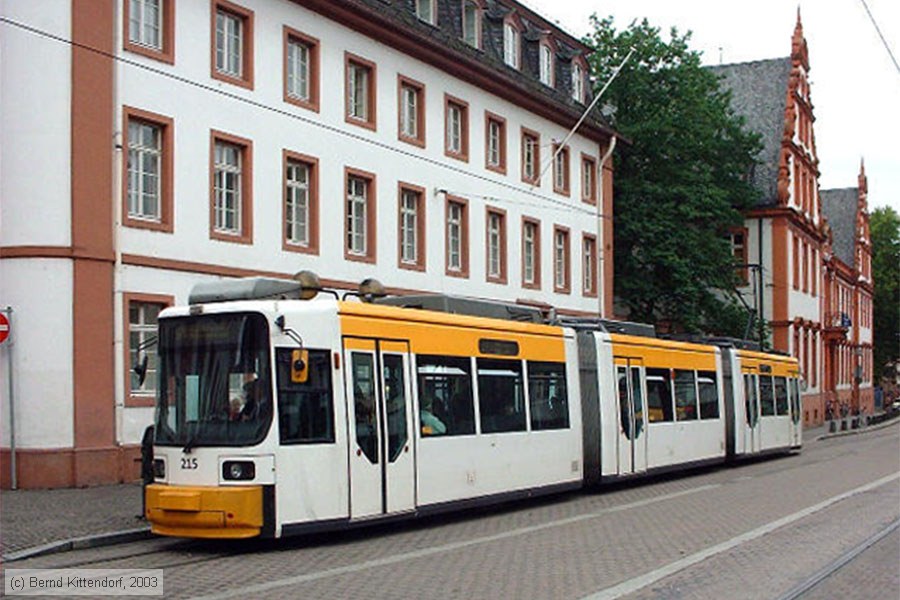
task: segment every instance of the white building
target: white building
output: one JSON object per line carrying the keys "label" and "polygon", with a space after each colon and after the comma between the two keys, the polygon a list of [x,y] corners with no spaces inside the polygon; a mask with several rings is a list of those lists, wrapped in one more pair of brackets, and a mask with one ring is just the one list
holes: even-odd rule
{"label": "white building", "polygon": [[[13,308],[13,343],[0,347],[4,381],[8,376],[6,353],[12,352],[18,483],[20,487],[85,485],[133,478],[140,436],[153,417],[153,377],[140,387],[129,371],[137,344],[153,337],[158,309],[186,301],[190,287],[211,278],[259,275],[287,277],[302,269],[314,270],[330,285],[347,288],[373,276],[395,291],[440,292],[552,305],[564,311],[612,315],[612,223],[612,166],[597,170],[613,133],[592,115],[552,161],[552,156],[591,99],[585,45],[513,0],[188,0],[52,0],[43,2],[6,2],[0,9],[0,306]],[[10,485],[9,393],[2,385],[2,485]]]}

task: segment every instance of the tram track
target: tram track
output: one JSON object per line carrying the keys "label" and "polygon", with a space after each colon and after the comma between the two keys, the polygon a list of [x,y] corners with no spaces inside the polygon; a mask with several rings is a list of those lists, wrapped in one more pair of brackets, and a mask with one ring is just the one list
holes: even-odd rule
{"label": "tram track", "polygon": [[900,528],[900,519],[897,519],[853,548],[842,554],[836,559],[784,594],[777,600],[794,600],[801,597],[810,592],[843,569],[849,566],[853,561],[870,548],[892,533]]}

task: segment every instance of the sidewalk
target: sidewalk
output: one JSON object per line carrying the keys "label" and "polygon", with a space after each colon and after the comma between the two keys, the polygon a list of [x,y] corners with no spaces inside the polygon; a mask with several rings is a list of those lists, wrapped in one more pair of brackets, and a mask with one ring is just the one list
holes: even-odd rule
{"label": "sidewalk", "polygon": [[146,521],[139,519],[142,508],[140,483],[125,484],[74,489],[40,490],[5,490],[0,493],[0,548],[5,562],[29,555],[94,545],[133,539],[147,535],[148,527]]}

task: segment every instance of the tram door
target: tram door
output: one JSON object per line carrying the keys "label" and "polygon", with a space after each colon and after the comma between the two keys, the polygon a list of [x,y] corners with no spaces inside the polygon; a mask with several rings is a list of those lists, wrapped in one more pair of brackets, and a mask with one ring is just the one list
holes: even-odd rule
{"label": "tram door", "polygon": [[744,429],[744,453],[748,454],[760,452],[760,412],[758,388],[758,375],[748,370],[743,372],[743,383],[745,416],[743,425]]}
{"label": "tram door", "polygon": [[618,442],[617,446],[619,475],[627,475],[645,472],[647,468],[647,417],[645,407],[645,389],[642,359],[620,357],[615,357],[618,397]]}
{"label": "tram door", "polygon": [[789,399],[791,418],[791,445],[796,447],[800,445],[802,437],[802,425],[801,421],[802,411],[802,405],[800,397],[800,393],[798,377],[798,373],[792,373],[788,381]]}
{"label": "tram door", "polygon": [[350,519],[367,518],[413,510],[415,506],[415,456],[412,450],[411,435],[413,431],[409,342],[352,338],[344,338],[345,378],[349,435]]}

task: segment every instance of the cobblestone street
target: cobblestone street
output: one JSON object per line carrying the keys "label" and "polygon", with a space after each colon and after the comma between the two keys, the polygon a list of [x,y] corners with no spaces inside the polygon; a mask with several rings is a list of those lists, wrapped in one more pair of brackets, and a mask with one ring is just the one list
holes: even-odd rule
{"label": "cobblestone street", "polygon": [[[280,598],[286,595],[314,598],[618,598],[773,598],[782,596],[896,522],[900,516],[900,429],[895,425],[879,431],[806,443],[802,454],[647,482],[514,504],[502,508],[350,532],[257,543],[203,543],[161,539],[54,555],[16,562],[16,568],[164,568],[167,598]],[[804,593],[807,598],[845,597],[850,598],[896,597],[900,587],[896,567],[900,554],[895,530]]]}

